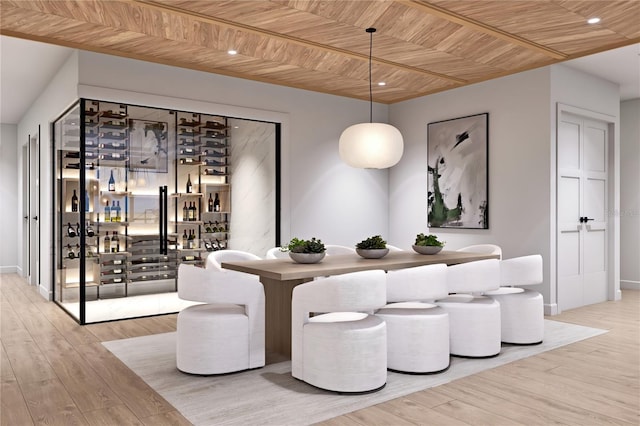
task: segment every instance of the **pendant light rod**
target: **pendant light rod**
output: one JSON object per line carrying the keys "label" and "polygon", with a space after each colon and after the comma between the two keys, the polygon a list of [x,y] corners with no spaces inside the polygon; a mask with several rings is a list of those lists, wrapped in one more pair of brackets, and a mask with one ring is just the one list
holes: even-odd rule
{"label": "pendant light rod", "polygon": [[370,117],[370,123],[373,123],[372,116],[373,112],[372,99],[372,49],[373,37],[373,33],[376,32],[376,28],[371,27],[366,29],[366,32],[370,34],[370,38],[369,61],[369,83]]}

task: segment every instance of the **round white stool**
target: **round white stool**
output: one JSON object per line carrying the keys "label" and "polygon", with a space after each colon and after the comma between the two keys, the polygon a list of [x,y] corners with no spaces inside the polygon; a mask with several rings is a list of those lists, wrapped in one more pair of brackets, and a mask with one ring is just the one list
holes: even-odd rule
{"label": "round white stool", "polygon": [[220,374],[249,369],[249,350],[248,319],[243,306],[229,304],[219,305],[199,304],[184,309],[178,314],[177,323],[177,342],[176,355],[177,367],[181,372],[203,375]]}
{"label": "round white stool", "polygon": [[387,305],[376,312],[376,316],[382,318],[387,323],[387,368],[396,371],[420,374],[425,374],[441,372],[447,369],[450,363],[449,342],[449,314],[437,305],[420,302],[401,302]]}
{"label": "round white stool", "polygon": [[331,391],[349,393],[360,393],[378,390],[384,386],[387,378],[386,325],[384,321],[376,316],[353,312],[335,312],[312,317],[304,327],[303,355],[304,359],[304,381],[316,387]]}
{"label": "round white stool", "polygon": [[500,303],[501,315],[501,338],[502,342],[506,343],[526,345],[538,344],[543,341],[544,331],[544,315],[543,298],[541,294],[537,292],[520,288],[510,287],[503,287],[497,290],[484,293],[487,297],[492,298]]}
{"label": "round white stool", "polygon": [[448,297],[435,302],[449,314],[450,332],[450,353],[457,356],[477,358],[492,357],[498,355],[501,349],[501,320],[500,303],[488,297],[461,294]]}

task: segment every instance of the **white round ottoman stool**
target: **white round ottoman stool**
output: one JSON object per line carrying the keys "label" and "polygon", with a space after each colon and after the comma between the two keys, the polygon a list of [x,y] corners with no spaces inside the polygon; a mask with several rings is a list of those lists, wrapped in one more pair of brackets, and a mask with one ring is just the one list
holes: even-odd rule
{"label": "white round ottoman stool", "polygon": [[319,388],[337,392],[352,393],[373,392],[385,386],[387,377],[386,326],[384,321],[376,316],[355,312],[333,312],[312,317],[304,326],[303,348],[304,366],[304,381]]}
{"label": "white round ottoman stool", "polygon": [[447,369],[450,364],[449,341],[449,316],[446,311],[434,304],[418,302],[402,302],[389,304],[377,311],[376,315],[383,319],[387,325],[387,369],[408,373],[423,374],[439,373]]}
{"label": "white round ottoman stool", "polygon": [[520,288],[510,287],[501,287],[500,289],[483,293],[488,297],[500,302],[501,316],[501,340],[505,343],[525,345],[539,344],[543,341],[544,331],[544,315],[543,298],[541,294],[537,292]]}
{"label": "white round ottoman stool", "polygon": [[243,306],[229,304],[219,305],[200,304],[183,309],[177,316],[177,348],[176,353],[177,367],[181,372],[203,375],[220,374],[249,369],[249,334],[248,317]]}
{"label": "white round ottoman stool", "polygon": [[498,355],[501,349],[501,317],[500,304],[491,298],[466,294],[458,294],[436,301],[449,315],[450,331],[450,354],[455,356],[478,358],[492,357]]}

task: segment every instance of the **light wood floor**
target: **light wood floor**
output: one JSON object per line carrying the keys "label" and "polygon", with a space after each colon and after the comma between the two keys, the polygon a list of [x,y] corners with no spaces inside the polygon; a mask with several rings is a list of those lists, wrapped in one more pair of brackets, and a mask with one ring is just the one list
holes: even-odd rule
{"label": "light wood floor", "polygon": [[[573,424],[577,425],[640,424],[640,291],[624,291],[622,302],[608,302],[569,311],[551,319],[611,330],[605,334],[440,386],[326,421],[322,425],[456,425]],[[103,341],[167,332],[175,330],[175,315],[79,326],[56,305],[43,300],[36,291],[15,274],[0,275],[0,334],[1,424],[18,426],[36,424],[59,425],[186,425],[190,423],[99,343]]]}

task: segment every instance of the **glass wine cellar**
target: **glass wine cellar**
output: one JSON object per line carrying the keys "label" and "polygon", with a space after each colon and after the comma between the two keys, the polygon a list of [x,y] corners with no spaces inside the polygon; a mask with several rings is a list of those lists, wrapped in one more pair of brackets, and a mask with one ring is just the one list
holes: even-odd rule
{"label": "glass wine cellar", "polygon": [[[220,116],[82,99],[54,122],[53,158],[55,162],[53,182],[54,249],[53,276],[55,301],[82,324],[110,320],[176,312],[189,304],[177,298],[177,269],[181,262],[203,266],[208,252],[233,248],[254,252],[259,255],[278,242],[275,180],[276,123],[258,123]],[[254,198],[271,210],[273,214],[261,215],[262,225],[245,213],[232,221],[231,124],[233,120],[254,137],[242,140],[250,144],[234,153],[239,157],[252,156],[261,149],[269,159],[248,171],[238,170],[238,186],[243,193],[258,191]],[[258,226],[259,232],[264,235],[264,225],[275,230],[257,243],[251,226]],[[262,174],[264,181],[255,182],[256,169]],[[250,200],[244,210],[254,208]],[[240,232],[233,238],[236,223]]]}

